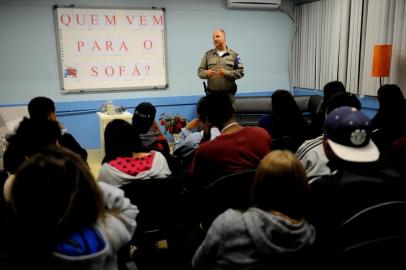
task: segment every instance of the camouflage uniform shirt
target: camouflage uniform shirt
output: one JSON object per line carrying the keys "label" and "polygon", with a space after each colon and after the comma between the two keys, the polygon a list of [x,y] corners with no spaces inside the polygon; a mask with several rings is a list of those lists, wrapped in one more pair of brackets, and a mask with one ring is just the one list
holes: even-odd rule
{"label": "camouflage uniform shirt", "polygon": [[[237,87],[235,81],[237,79],[241,79],[244,75],[244,71],[243,66],[240,60],[238,53],[228,48],[227,48],[225,53],[220,57],[215,49],[210,50],[206,52],[204,56],[198,69],[198,76],[202,79],[208,79],[208,87],[210,91],[225,91],[228,93],[235,94]],[[207,74],[208,69],[212,69],[216,71],[222,67],[225,71],[225,76],[215,75],[209,78]]]}

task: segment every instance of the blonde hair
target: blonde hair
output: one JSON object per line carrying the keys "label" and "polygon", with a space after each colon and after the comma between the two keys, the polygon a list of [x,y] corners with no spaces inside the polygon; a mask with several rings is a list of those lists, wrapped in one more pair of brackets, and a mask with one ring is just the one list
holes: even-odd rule
{"label": "blonde hair", "polygon": [[251,194],[251,198],[254,205],[259,208],[266,210],[275,210],[287,215],[292,218],[300,220],[304,215],[308,192],[308,185],[305,171],[301,163],[290,151],[284,150],[275,150],[266,155],[259,164],[252,187]]}

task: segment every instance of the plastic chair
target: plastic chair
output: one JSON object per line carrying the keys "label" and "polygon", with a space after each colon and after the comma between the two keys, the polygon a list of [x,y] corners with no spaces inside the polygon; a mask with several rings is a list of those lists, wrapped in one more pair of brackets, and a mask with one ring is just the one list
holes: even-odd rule
{"label": "plastic chair", "polygon": [[406,254],[406,201],[388,201],[371,206],[360,211],[342,223],[339,236],[340,242],[340,248],[336,256],[337,262],[344,265],[348,265],[347,262],[356,263],[364,267],[368,265],[372,267],[378,263],[389,263],[400,266],[406,266],[404,258]]}
{"label": "plastic chair", "polygon": [[304,141],[305,139],[304,137],[290,136],[282,136],[284,137],[274,138],[272,140],[271,146],[272,144],[272,150],[282,149],[283,150],[288,150],[292,152],[293,153],[295,153],[299,147]]}
{"label": "plastic chair", "polygon": [[179,177],[167,177],[169,178],[150,179],[134,181],[121,187],[125,191],[125,196],[129,198],[133,204],[137,205],[140,211],[137,217],[137,227],[132,242],[139,250],[153,250],[157,248],[159,241],[164,240],[168,242],[179,223],[181,212],[181,203],[184,190],[183,183],[183,178]]}
{"label": "plastic chair", "polygon": [[250,206],[250,199],[251,187],[256,170],[252,169],[246,171],[233,173],[219,178],[208,186],[204,187],[201,193],[201,204],[202,224],[204,229],[207,230],[213,220],[221,213],[230,208],[245,210]]}

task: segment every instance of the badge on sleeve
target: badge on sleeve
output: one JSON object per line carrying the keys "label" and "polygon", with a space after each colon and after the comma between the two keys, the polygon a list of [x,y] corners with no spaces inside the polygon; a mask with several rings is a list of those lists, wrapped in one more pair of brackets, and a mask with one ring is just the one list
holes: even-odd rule
{"label": "badge on sleeve", "polygon": [[239,57],[238,53],[235,59],[235,66],[238,66],[238,68],[242,68],[242,64],[240,60],[240,55]]}

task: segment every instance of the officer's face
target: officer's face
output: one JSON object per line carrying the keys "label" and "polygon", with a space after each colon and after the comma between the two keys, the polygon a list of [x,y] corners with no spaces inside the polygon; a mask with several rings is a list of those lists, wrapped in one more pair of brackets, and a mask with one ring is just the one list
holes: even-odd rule
{"label": "officer's face", "polygon": [[213,34],[213,43],[215,47],[217,47],[221,45],[225,45],[225,38],[224,34],[220,31],[215,31]]}

